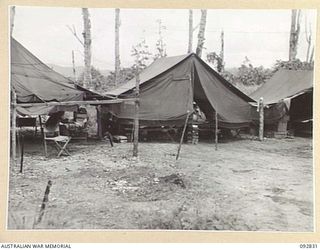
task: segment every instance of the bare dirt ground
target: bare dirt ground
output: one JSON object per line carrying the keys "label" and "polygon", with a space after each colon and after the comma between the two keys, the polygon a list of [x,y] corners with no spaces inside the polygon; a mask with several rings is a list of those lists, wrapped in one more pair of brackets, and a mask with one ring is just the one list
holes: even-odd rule
{"label": "bare dirt ground", "polygon": [[[166,229],[266,231],[313,231],[313,187],[312,140],[307,138],[295,138],[293,139],[268,139],[263,142],[251,140],[236,140],[220,143],[217,152],[213,143],[201,142],[197,145],[183,144],[181,152],[181,158],[175,163],[175,157],[178,145],[174,143],[139,143],[139,160],[132,159],[132,143],[115,144],[113,148],[106,142],[81,142],[71,143],[69,148],[72,156],[57,158],[53,149],[49,158],[43,157],[43,149],[40,142],[27,143],[25,150],[24,174],[19,174],[19,165],[10,169],[8,229]],[[48,180],[53,181],[43,220],[38,224],[34,222],[38,217],[40,208]]]}

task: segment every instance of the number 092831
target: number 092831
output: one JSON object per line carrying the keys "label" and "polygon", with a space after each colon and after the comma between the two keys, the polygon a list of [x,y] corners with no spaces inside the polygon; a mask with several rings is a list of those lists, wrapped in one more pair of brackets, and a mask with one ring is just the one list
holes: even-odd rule
{"label": "number 092831", "polygon": [[310,243],[308,244],[300,244],[300,248],[303,249],[313,249],[317,248],[317,244],[313,244],[315,243],[311,244]]}

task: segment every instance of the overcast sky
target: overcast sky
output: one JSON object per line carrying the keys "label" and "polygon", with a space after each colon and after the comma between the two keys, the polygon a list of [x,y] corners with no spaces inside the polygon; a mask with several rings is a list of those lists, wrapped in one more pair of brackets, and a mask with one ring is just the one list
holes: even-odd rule
{"label": "overcast sky", "polygon": [[[203,59],[209,51],[220,52],[220,31],[224,29],[225,43],[225,57],[226,67],[239,67],[246,57],[256,66],[270,67],[278,59],[287,60],[288,56],[291,15],[291,10],[225,10],[209,9],[207,15],[207,21]],[[66,27],[74,25],[80,37],[83,30],[83,22],[80,8],[22,7],[17,6],[16,11],[13,36],[29,50],[45,63],[63,66],[72,66],[71,51],[75,50],[75,58],[77,67],[83,65],[83,47]],[[120,33],[120,58],[122,67],[131,66],[134,60],[131,56],[131,47],[145,38],[151,52],[155,51],[155,45],[158,38],[158,25],[157,20],[161,19],[163,24],[166,28],[163,32],[164,41],[166,45],[168,57],[187,53],[188,39],[188,10],[182,9],[120,9],[121,22]],[[99,9],[89,9],[92,28],[92,64],[99,69],[114,69],[114,9],[103,8]],[[307,47],[305,36],[305,19],[310,24],[315,35],[316,11],[303,9],[301,21],[301,31],[298,50],[298,58],[305,60]],[[200,10],[194,10],[194,26],[200,21]],[[198,28],[194,33],[194,51],[197,43]]]}

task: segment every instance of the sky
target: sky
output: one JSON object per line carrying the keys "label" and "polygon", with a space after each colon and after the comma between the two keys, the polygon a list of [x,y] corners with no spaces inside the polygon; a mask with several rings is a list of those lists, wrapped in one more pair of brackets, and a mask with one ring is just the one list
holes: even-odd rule
{"label": "sky", "polygon": [[[288,60],[289,41],[291,18],[291,10],[237,10],[209,9],[207,15],[207,22],[205,34],[205,42],[202,56],[203,60],[209,52],[220,52],[220,32],[224,29],[224,51],[226,68],[239,67],[247,57],[254,66],[270,67],[279,59]],[[14,23],[13,37],[45,63],[71,67],[72,63],[71,55],[73,49],[75,53],[75,63],[77,67],[83,65],[83,48],[67,27],[74,25],[80,38],[83,31],[83,20],[80,8],[34,7],[28,7],[16,6],[16,11]],[[122,67],[129,67],[135,62],[131,54],[131,48],[145,38],[151,52],[155,53],[155,45],[158,38],[158,24],[157,20],[161,20],[164,27],[162,34],[165,43],[168,56],[187,54],[188,40],[188,10],[184,9],[120,9],[121,24],[120,29],[120,58]],[[92,65],[99,69],[114,70],[114,28],[115,24],[114,9],[108,8],[89,8],[91,21],[92,45]],[[305,24],[312,29],[313,38],[316,33],[316,10],[302,10],[301,23],[301,30],[298,48],[298,58],[305,60],[307,49]],[[194,26],[200,22],[200,10],[194,10],[193,22]],[[196,29],[193,36],[193,50],[196,50],[198,29]]]}

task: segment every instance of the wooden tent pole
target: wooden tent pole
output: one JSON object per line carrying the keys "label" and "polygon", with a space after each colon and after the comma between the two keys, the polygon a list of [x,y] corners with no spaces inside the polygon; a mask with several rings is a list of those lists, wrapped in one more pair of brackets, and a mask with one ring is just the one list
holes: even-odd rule
{"label": "wooden tent pole", "polygon": [[12,125],[11,123],[12,129],[12,145],[11,143],[12,155],[13,163],[15,163],[16,159],[16,119],[17,115],[16,106],[16,94],[13,88],[12,90]]}
{"label": "wooden tent pole", "polygon": [[138,156],[138,148],[139,130],[139,102],[138,98],[139,98],[140,91],[139,86],[140,88],[140,79],[138,65],[136,70],[136,74],[135,99],[136,97],[135,104],[135,110],[134,125],[134,129],[133,148],[133,156],[136,157]]}
{"label": "wooden tent pole", "polygon": [[45,139],[44,130],[42,120],[41,115],[37,116],[39,117],[39,121],[40,125],[41,134],[44,146],[45,155],[47,158],[47,145]]}
{"label": "wooden tent pole", "polygon": [[82,101],[69,101],[57,102],[53,102],[33,103],[19,103],[15,105],[18,107],[27,107],[25,108],[32,107],[41,107],[58,106],[67,105],[65,106],[72,105],[96,105],[109,104],[113,104],[125,102],[131,102],[135,101],[135,98],[129,98],[127,99],[120,99],[106,100],[102,100]]}
{"label": "wooden tent pole", "polygon": [[186,129],[189,117],[191,113],[192,113],[194,112],[189,113],[191,112],[187,111],[187,115],[183,129],[182,134],[181,136],[179,145],[178,150],[176,157],[176,160],[178,160],[180,153],[181,147],[183,142],[184,136]]}
{"label": "wooden tent pole", "polygon": [[97,115],[97,132],[98,132],[97,134],[99,139],[102,139],[102,129],[101,114],[101,105],[99,105],[96,107]]}
{"label": "wooden tent pole", "polygon": [[263,141],[264,135],[264,112],[263,97],[261,97],[259,101],[259,107],[258,105],[259,115],[259,140],[262,141]]}
{"label": "wooden tent pole", "polygon": [[216,110],[215,111],[215,150],[219,149],[218,148],[218,114]]}
{"label": "wooden tent pole", "polygon": [[[180,153],[181,147],[183,142],[184,136],[187,126],[187,125],[189,118],[190,115],[193,114],[194,110],[193,109],[190,113],[188,106],[187,107],[187,114],[185,122],[182,133],[180,140],[179,146],[178,147],[178,151],[176,156],[176,160],[178,160]],[[193,89],[194,72],[192,67],[191,74],[192,75],[189,75],[190,88],[188,88],[188,94],[187,96],[191,98],[193,105],[193,94],[191,90]]]}

